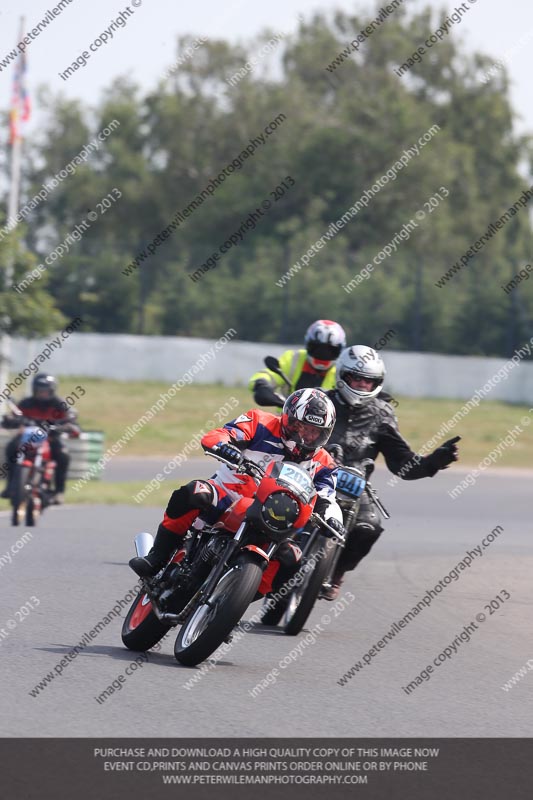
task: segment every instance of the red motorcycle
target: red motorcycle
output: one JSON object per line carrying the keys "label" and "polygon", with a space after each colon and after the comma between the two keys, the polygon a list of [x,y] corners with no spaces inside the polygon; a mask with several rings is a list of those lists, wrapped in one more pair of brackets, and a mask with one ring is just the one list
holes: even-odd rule
{"label": "red motorcycle", "polygon": [[58,428],[53,425],[46,425],[21,417],[21,425],[25,425],[20,436],[13,473],[10,485],[11,489],[12,525],[18,526],[24,518],[26,526],[34,526],[40,514],[49,505],[54,493],[52,487],[56,463],[52,459],[49,440],[49,434]]}
{"label": "red motorcycle", "polygon": [[[291,462],[273,462],[265,469],[245,458],[235,472],[251,476],[258,486],[253,497],[241,497],[232,504],[216,524],[202,529],[191,528],[184,538],[183,545],[165,568],[153,578],[142,579],[143,588],[133,603],[123,625],[122,640],[127,648],[144,651],[153,646],[173,627],[181,625],[174,647],[175,658],[182,664],[192,666],[204,661],[225,641],[230,641],[232,632],[252,601],[270,590],[270,581],[265,572],[282,543],[293,538],[311,520],[335,536],[335,531],[312,511],[316,498],[316,491],[310,475],[299,465]],[[137,555],[145,556],[154,542],[150,534],[140,534],[135,541]],[[234,465],[214,453],[207,453],[235,469]]]}

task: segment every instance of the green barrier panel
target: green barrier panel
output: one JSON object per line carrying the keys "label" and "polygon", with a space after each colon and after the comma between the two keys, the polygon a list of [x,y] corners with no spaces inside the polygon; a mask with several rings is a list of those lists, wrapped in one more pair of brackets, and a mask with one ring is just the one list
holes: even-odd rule
{"label": "green barrier panel", "polygon": [[[70,456],[70,461],[67,479],[76,479],[84,476],[102,457],[105,451],[105,435],[103,431],[82,431],[79,437],[69,439],[67,445]],[[1,463],[5,463],[5,447],[15,434],[15,430],[0,429],[0,445]],[[102,469],[98,469],[91,475],[91,479],[98,479]]]}
{"label": "green barrier panel", "polygon": [[105,437],[103,431],[83,431],[78,438],[69,440],[68,446],[71,459],[67,476],[67,479],[75,479],[83,477],[91,470],[90,480],[99,479],[101,468],[94,470],[94,466],[102,457],[105,451]]}

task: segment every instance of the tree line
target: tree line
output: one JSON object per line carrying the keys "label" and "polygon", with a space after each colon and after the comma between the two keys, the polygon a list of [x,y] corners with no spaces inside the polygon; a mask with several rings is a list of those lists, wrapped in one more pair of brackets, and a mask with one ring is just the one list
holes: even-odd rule
{"label": "tree line", "polygon": [[[293,36],[276,37],[280,43],[259,60],[255,56],[277,33],[269,29],[243,46],[211,39],[191,49],[192,36],[177,39],[178,69],[166,72],[154,90],[143,90],[126,77],[116,78],[95,109],[42,88],[37,103],[45,117],[38,136],[25,143],[22,201],[26,203],[81,152],[86,156],[0,243],[1,264],[13,261],[17,286],[34,270],[22,293],[8,288],[0,293],[0,311],[14,334],[41,333],[72,317],[83,316],[86,331],[215,337],[232,325],[242,340],[296,343],[313,318],[333,318],[346,328],[350,341],[373,342],[393,327],[396,335],[389,348],[491,356],[509,355],[529,336],[533,317],[528,265],[533,257],[528,205],[521,209],[441,288],[436,284],[532,184],[532,138],[514,134],[508,75],[504,67],[487,79],[494,57],[468,51],[452,31],[405,74],[397,74],[398,65],[446,19],[428,9],[413,14],[401,5],[352,53],[331,69],[336,55],[368,25],[373,13],[324,12],[306,15]],[[88,153],[86,145],[114,119],[121,124]],[[352,284],[365,268],[370,276]],[[316,243],[311,259],[301,260]],[[82,236],[72,236],[85,223]]]}

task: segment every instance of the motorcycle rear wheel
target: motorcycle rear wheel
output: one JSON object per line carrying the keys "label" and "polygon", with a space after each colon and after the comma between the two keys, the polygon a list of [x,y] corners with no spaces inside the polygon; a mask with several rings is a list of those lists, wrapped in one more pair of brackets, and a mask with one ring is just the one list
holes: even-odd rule
{"label": "motorcycle rear wheel", "polygon": [[288,597],[281,597],[268,608],[268,594],[263,602],[263,608],[267,608],[260,621],[262,625],[269,626],[277,626],[286,611],[288,601]]}
{"label": "motorcycle rear wheel", "polygon": [[176,660],[186,666],[194,666],[208,658],[227,638],[237,624],[256,595],[263,573],[262,568],[250,554],[244,552],[237,559],[234,565],[223,574],[207,601],[195,607],[182,626],[176,639],[174,652]]}

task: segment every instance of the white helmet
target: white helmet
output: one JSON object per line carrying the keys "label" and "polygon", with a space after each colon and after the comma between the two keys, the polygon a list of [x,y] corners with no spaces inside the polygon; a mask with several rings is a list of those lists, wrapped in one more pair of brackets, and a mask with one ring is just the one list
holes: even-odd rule
{"label": "white helmet", "polygon": [[317,320],[309,326],[304,339],[308,355],[307,359],[310,365],[317,371],[326,371],[331,368],[340,354],[342,349],[346,347],[346,336],[344,330],[340,324],[330,320]]}
{"label": "white helmet", "polygon": [[[385,373],[385,366],[379,354],[373,348],[362,345],[357,345],[345,349],[341,354],[337,362],[337,389],[342,398],[351,406],[364,405],[381,392]],[[356,388],[351,385],[353,381],[362,378],[373,381],[373,388],[369,391]]]}

